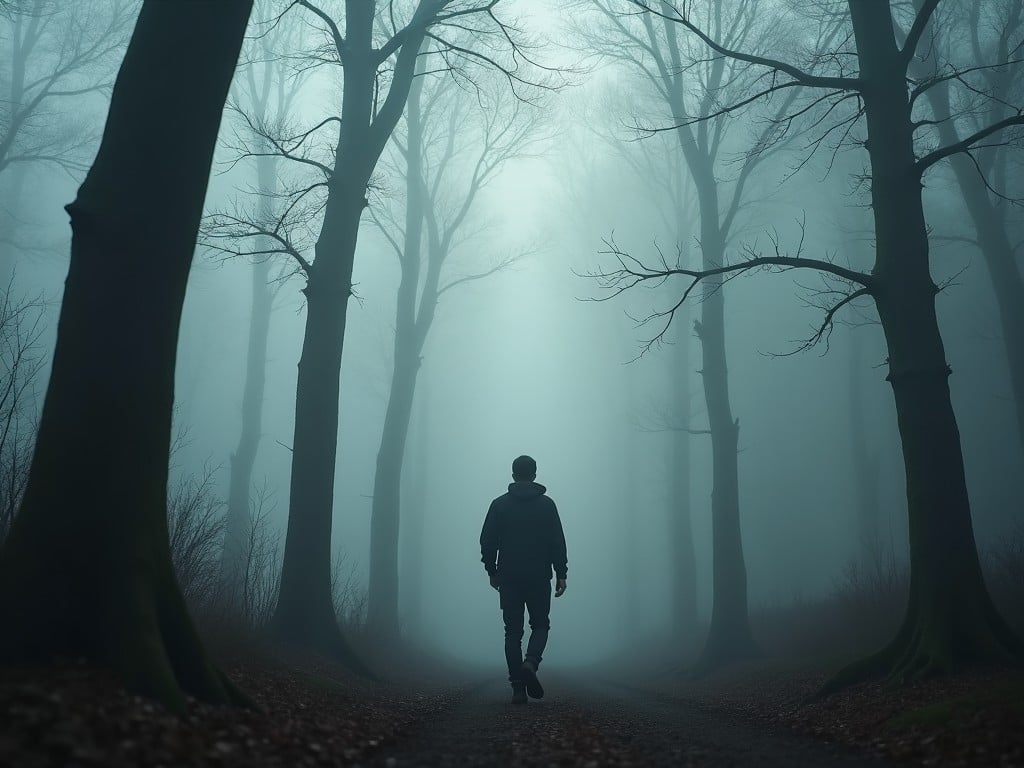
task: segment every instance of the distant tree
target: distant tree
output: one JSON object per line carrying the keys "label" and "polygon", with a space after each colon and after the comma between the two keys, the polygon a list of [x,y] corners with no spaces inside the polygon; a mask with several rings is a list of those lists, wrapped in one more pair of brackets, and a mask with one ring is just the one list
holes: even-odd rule
{"label": "distant tree", "polygon": [[[668,533],[671,548],[670,565],[672,571],[669,602],[669,619],[671,638],[687,649],[697,641],[697,572],[693,528],[691,460],[693,436],[706,435],[709,430],[692,428],[691,419],[691,378],[690,329],[684,326],[673,339],[668,373],[671,383],[671,403],[637,418],[640,431],[670,433],[669,468],[670,479]],[[621,133],[621,114],[624,108],[636,115],[641,108],[633,90],[633,98],[620,87],[590,113],[578,117],[619,157],[624,160],[642,186],[647,205],[657,212],[664,228],[679,247],[688,239],[696,216],[692,182],[676,136],[671,132],[661,132],[635,142],[635,133],[625,137]],[[620,129],[609,131],[600,117],[615,116]]]}
{"label": "distant tree", "polygon": [[56,657],[85,657],[115,669],[130,686],[180,711],[186,693],[208,701],[240,701],[240,696],[207,659],[174,576],[167,526],[167,482],[178,327],[219,123],[251,7],[250,0],[224,0],[183,3],[145,1],[113,89],[110,109],[98,154],[69,210],[73,238],[51,374],[24,500],[0,555],[0,662],[40,662]]}
{"label": "distant tree", "polygon": [[0,252],[4,260],[0,272],[10,273],[15,250],[26,245],[15,233],[19,202],[27,167],[50,164],[76,177],[88,168],[88,155],[96,138],[90,126],[73,117],[88,95],[109,90],[117,57],[122,50],[136,9],[133,3],[116,0],[87,0],[65,4],[52,0],[11,0],[0,14],[0,41],[8,41],[7,52],[0,61],[0,176],[6,195],[7,211],[0,211]]}
{"label": "distant tree", "polygon": [[[243,49],[242,64],[236,80],[232,111],[237,118],[238,142],[229,142],[234,164],[241,158],[251,159],[255,165],[256,183],[251,189],[255,200],[250,216],[262,226],[272,227],[282,202],[278,179],[281,159],[264,136],[268,130],[278,130],[287,123],[304,79],[303,72],[294,70],[281,52],[293,48],[298,40],[298,17],[293,15],[267,20],[271,15],[268,0],[256,3],[255,17],[260,20]],[[254,517],[251,508],[254,500],[253,471],[262,434],[263,405],[266,382],[267,350],[275,290],[272,285],[272,265],[275,251],[273,238],[264,237],[266,252],[252,255],[251,306],[241,407],[241,427],[238,441],[230,459],[230,476],[221,561],[221,576],[232,608],[245,610],[246,571],[252,559]],[[207,218],[201,238],[215,252],[223,252],[216,227],[218,213]]]}
{"label": "distant tree", "polygon": [[[768,255],[749,249],[748,258],[699,270],[665,264],[647,267],[618,250],[619,267],[603,273],[609,285],[620,291],[641,283],[679,275],[688,280],[682,301],[702,282],[753,269],[813,269],[838,281],[824,295],[825,318],[808,345],[828,335],[837,312],[861,298],[873,300],[888,347],[888,380],[893,389],[906,471],[911,565],[910,596],[902,626],[891,643],[877,653],[844,669],[822,691],[827,692],[864,677],[888,672],[899,681],[952,671],[975,661],[1019,658],[1024,650],[994,606],[982,577],[973,530],[960,441],[949,389],[950,371],[936,317],[935,298],[939,290],[930,274],[929,241],[922,199],[923,178],[933,165],[1024,123],[1021,111],[982,126],[956,142],[916,152],[915,134],[932,123],[916,119],[912,110],[921,96],[947,82],[943,76],[917,80],[908,71],[926,46],[925,33],[941,0],[925,0],[914,10],[901,3],[848,1],[849,43],[814,52],[806,69],[778,59],[728,48],[697,25],[685,6],[649,5],[643,0],[632,0],[636,11],[678,26],[703,41],[714,57],[746,63],[768,75],[762,96],[798,87],[817,90],[814,103],[828,105],[817,123],[830,135],[848,136],[863,124],[867,134],[860,144],[868,153],[876,245],[874,269],[866,273],[826,260],[785,253],[779,245]],[[735,112],[742,104],[724,102],[707,120]]]}
{"label": "distant tree", "polygon": [[[673,339],[669,367],[672,397],[666,413],[658,414],[652,423],[641,428],[671,432],[670,456],[669,539],[672,548],[669,617],[671,638],[687,650],[697,642],[698,600],[696,554],[693,533],[692,481],[692,438],[709,434],[709,430],[693,426],[691,414],[693,392],[690,385],[692,370],[690,329],[685,322]],[[621,140],[615,144],[638,176],[646,181],[648,191],[668,231],[673,232],[678,248],[685,241],[696,213],[691,180],[675,135],[662,133],[645,141],[629,143],[630,152]]]}
{"label": "distant tree", "polygon": [[[730,121],[710,121],[724,99],[746,100],[759,91],[758,79],[745,66],[726,57],[701,57],[693,54],[691,43],[666,14],[640,13],[629,0],[602,0],[591,4],[603,21],[600,32],[589,30],[586,34],[603,54],[631,70],[638,86],[649,91],[649,110],[658,127],[669,120],[694,187],[698,214],[698,239],[705,270],[722,264],[749,189],[750,178],[766,157],[786,139],[785,127],[778,119],[764,121],[752,138],[757,150],[735,157],[736,145],[730,145]],[[738,457],[739,421],[733,414],[729,388],[724,317],[725,281],[715,273],[705,280],[699,318],[693,325],[702,349],[701,369],[712,448],[713,594],[711,624],[697,667],[711,669],[755,652],[749,624],[746,568],[741,537]],[[687,8],[711,27],[714,34],[734,45],[764,47],[769,41],[765,28],[759,23],[766,8],[757,0],[743,0],[726,8],[716,0],[687,3]],[[776,116],[784,114],[796,97],[796,91],[782,94],[773,111]]]}
{"label": "distant tree", "polygon": [[[988,125],[997,124],[1017,114],[1024,89],[1024,55],[1020,42],[1024,31],[1024,4],[1016,0],[954,0],[939,7],[942,17],[933,27],[932,42],[913,58],[909,72],[921,85],[932,111],[933,129],[942,145],[953,146]],[[976,242],[984,259],[997,302],[1002,336],[1009,366],[1018,440],[1024,452],[1024,278],[1016,261],[1008,214],[1014,202],[1009,191],[1010,142],[986,140],[950,157],[950,164],[974,228]],[[959,23],[966,16],[968,24]]]}
{"label": "distant tree", "polygon": [[[370,212],[398,256],[401,272],[397,301],[392,377],[375,475],[371,524],[368,619],[370,630],[383,638],[398,639],[399,535],[401,516],[401,479],[416,387],[424,347],[443,296],[456,287],[493,275],[516,259],[491,241],[483,243],[480,229],[471,227],[480,194],[509,160],[527,154],[538,139],[539,111],[515,98],[499,81],[479,79],[473,91],[458,87],[443,73],[418,76],[410,89],[404,137],[393,143],[404,167],[394,168],[406,180],[404,215]],[[460,273],[451,262],[458,252],[470,250],[471,246],[470,272]]]}
{"label": "distant tree", "polygon": [[405,502],[402,507],[402,517],[400,565],[400,612],[405,636],[414,638],[422,633],[425,608],[423,581],[426,576],[424,566],[425,534],[432,491],[431,476],[434,469],[430,448],[430,441],[433,434],[431,391],[431,377],[421,378],[417,388],[417,398],[413,410],[414,417],[411,429],[408,468],[402,473],[406,481],[403,487]]}
{"label": "distant tree", "polygon": [[326,68],[343,81],[340,109],[329,107],[327,116],[308,129],[285,135],[269,130],[264,133],[276,153],[312,175],[288,185],[279,218],[270,227],[243,216],[222,216],[218,224],[222,235],[236,239],[235,253],[267,252],[265,247],[248,245],[255,239],[271,238],[277,251],[292,258],[305,281],[306,325],[298,371],[289,509],[280,594],[273,629],[280,639],[320,650],[361,668],[339,629],[330,591],[332,515],[337,452],[341,362],[358,231],[371,180],[380,157],[404,111],[421,47],[429,40],[428,69],[445,71],[462,80],[467,66],[499,67],[513,88],[528,86],[522,69],[530,67],[530,53],[520,44],[518,31],[504,23],[495,12],[500,0],[420,0],[416,3],[387,3],[347,0],[339,14],[307,0],[298,0],[286,12],[303,14],[323,38],[323,43],[306,54],[309,69]]}

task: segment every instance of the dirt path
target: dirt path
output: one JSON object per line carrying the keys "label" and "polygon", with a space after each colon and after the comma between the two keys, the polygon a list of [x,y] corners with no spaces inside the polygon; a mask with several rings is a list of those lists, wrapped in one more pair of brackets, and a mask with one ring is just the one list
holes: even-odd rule
{"label": "dirt path", "polygon": [[578,678],[545,676],[549,696],[520,708],[508,704],[508,685],[494,681],[465,688],[454,707],[446,711],[401,742],[378,753],[378,765],[390,768],[410,768],[418,766],[513,766],[518,765],[601,766],[757,766],[761,768],[780,768],[880,766],[884,763],[849,755],[836,747],[802,738],[790,732],[772,732],[722,713],[706,710],[699,702],[643,692]]}

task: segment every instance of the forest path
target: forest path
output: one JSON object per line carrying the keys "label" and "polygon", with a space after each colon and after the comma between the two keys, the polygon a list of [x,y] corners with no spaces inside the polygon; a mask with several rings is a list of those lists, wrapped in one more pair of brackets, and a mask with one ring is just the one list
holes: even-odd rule
{"label": "forest path", "polygon": [[548,692],[544,699],[524,706],[511,706],[508,683],[494,681],[464,688],[455,705],[399,743],[382,749],[373,764],[393,768],[428,766],[512,766],[531,765],[586,766],[751,766],[779,768],[882,766],[882,762],[845,753],[841,749],[782,730],[775,731],[710,708],[695,699],[677,698],[566,675],[543,675],[543,681]]}

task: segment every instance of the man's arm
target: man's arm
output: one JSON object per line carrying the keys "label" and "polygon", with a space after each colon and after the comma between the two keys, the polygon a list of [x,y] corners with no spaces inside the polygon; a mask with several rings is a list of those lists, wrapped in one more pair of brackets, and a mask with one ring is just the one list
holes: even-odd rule
{"label": "man's arm", "polygon": [[487,572],[492,578],[496,576],[497,560],[499,541],[498,509],[493,501],[487,512],[480,537],[481,559]]}
{"label": "man's arm", "polygon": [[555,596],[559,597],[565,592],[567,575],[567,549],[563,530],[556,506],[552,500],[553,520],[551,538],[552,565],[556,578],[556,585]]}

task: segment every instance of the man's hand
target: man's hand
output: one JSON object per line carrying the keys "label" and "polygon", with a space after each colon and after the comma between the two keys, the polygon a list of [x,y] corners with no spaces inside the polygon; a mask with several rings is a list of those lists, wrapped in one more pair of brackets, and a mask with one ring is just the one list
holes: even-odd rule
{"label": "man's hand", "polygon": [[500,590],[500,587],[497,575],[495,574],[489,574],[489,582],[491,587],[496,590]]}
{"label": "man's hand", "polygon": [[554,592],[556,598],[561,596],[565,593],[567,586],[566,579],[556,579],[555,594]]}

